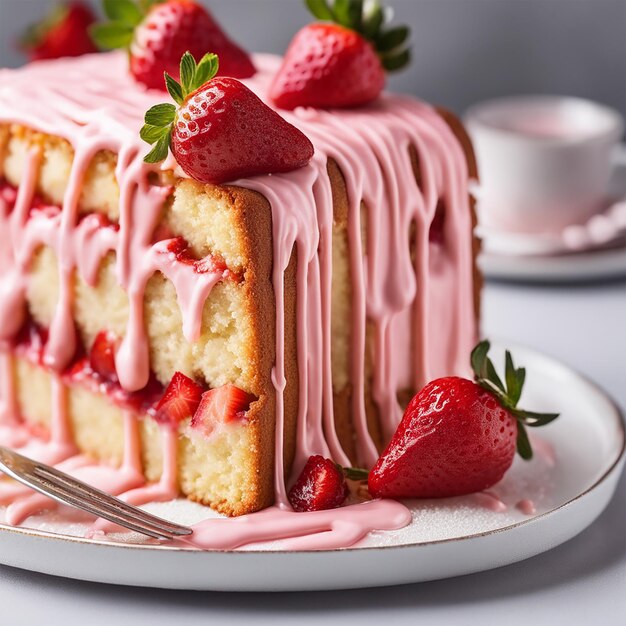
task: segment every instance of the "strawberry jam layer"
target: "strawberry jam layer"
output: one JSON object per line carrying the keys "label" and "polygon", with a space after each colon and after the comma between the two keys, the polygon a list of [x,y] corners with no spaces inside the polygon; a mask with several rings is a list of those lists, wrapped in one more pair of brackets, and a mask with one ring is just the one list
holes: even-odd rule
{"label": "strawberry jam layer", "polygon": [[[70,366],[61,375],[62,382],[69,386],[79,386],[93,393],[104,395],[114,404],[123,410],[127,410],[139,416],[149,416],[158,423],[176,429],[182,421],[191,418],[190,426],[195,431],[208,439],[224,425],[236,422],[245,422],[251,404],[256,401],[256,397],[231,384],[227,384],[211,389],[179,372],[175,373],[168,385],[163,386],[152,372],[148,383],[143,389],[130,392],[122,388],[116,373],[113,355],[119,342],[112,333],[103,331],[97,335],[88,356],[81,345]],[[44,360],[45,349],[49,334],[48,330],[29,320],[19,332],[13,344],[13,353],[39,367],[46,368]]]}
{"label": "strawberry jam layer", "polygon": [[[92,392],[107,396],[111,402],[123,409],[130,410],[138,414],[155,415],[156,411],[155,407],[163,395],[164,388],[152,373],[149,382],[143,389],[132,392],[124,390],[115,378],[104,376],[93,368],[90,358],[86,355],[80,345],[77,353],[69,367],[61,375],[61,380],[66,384],[72,386],[81,386]],[[29,320],[20,331],[15,340],[13,350],[16,355],[27,360],[34,365],[45,368],[44,356],[49,334],[48,330]]]}

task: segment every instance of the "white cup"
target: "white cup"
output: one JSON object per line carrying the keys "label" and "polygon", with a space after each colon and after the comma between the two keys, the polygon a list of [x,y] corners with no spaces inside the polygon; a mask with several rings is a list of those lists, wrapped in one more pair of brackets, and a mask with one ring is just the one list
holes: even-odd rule
{"label": "white cup", "polygon": [[478,194],[481,220],[485,226],[507,231],[528,233],[560,231],[568,225],[582,223],[603,208],[611,172],[612,155],[623,133],[623,120],[616,111],[591,101],[563,96],[519,96],[489,101],[475,105],[466,114],[466,124],[473,141],[477,157],[480,179]]}

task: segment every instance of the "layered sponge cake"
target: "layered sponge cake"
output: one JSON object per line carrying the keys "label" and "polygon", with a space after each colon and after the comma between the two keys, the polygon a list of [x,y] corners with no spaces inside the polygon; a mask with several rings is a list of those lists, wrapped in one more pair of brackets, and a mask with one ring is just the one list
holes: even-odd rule
{"label": "layered sponge cake", "polygon": [[[308,165],[292,172],[241,179],[225,185],[202,184],[187,177],[171,157],[158,166],[142,162],[147,150],[139,135],[145,110],[164,99],[162,93],[137,85],[127,73],[125,54],[115,52],[32,64],[18,71],[0,71],[0,336],[2,340],[2,441],[18,447],[41,442],[34,450],[47,463],[61,463],[77,455],[122,468],[132,466],[165,499],[180,493],[233,517],[286,501],[286,485],[312,454],[323,454],[342,464],[371,467],[396,428],[408,399],[434,376],[465,373],[467,357],[477,337],[479,281],[468,181],[476,175],[471,146],[455,118],[413,98],[385,94],[371,105],[353,110],[298,109],[280,114],[310,139],[316,152]],[[243,82],[269,105],[268,88],[281,60],[277,56],[255,55],[256,74]]]}

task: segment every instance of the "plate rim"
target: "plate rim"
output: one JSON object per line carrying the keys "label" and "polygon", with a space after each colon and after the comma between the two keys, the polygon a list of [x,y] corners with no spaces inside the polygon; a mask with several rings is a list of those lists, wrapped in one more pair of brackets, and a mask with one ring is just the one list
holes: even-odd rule
{"label": "plate rim", "polygon": [[[626,276],[626,266],[622,263],[626,258],[626,246],[616,247],[556,255],[504,255],[483,250],[479,256],[479,266],[486,279],[497,281],[545,283],[580,283],[595,280],[615,280]],[[498,269],[502,262],[506,264],[504,269]],[[511,269],[512,262],[516,263],[517,269]]]}
{"label": "plate rim", "polygon": [[[529,519],[521,520],[503,527],[462,536],[418,542],[381,546],[355,546],[318,550],[267,550],[257,549],[245,550],[213,549],[201,549],[160,544],[142,544],[117,541],[102,541],[36,529],[17,527],[0,523],[0,536],[4,532],[30,537],[87,545],[97,548],[119,548],[131,550],[145,550],[169,553],[204,554],[261,555],[291,555],[330,554],[335,553],[424,548],[436,545],[473,540],[509,531],[536,523],[547,517],[555,515],[595,490],[608,479],[626,458],[626,413],[612,396],[590,377],[557,358],[529,346],[513,342],[508,343],[514,349],[521,349],[529,352],[567,370],[573,375],[581,380],[608,403],[621,437],[621,443],[617,455],[606,469],[590,486],[562,504]],[[497,346],[502,344],[498,337],[492,342]]]}

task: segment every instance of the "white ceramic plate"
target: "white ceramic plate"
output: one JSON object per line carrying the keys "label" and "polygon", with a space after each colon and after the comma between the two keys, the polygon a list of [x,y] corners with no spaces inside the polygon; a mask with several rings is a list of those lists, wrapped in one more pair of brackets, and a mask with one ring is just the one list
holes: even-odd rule
{"label": "white ceramic plate", "polygon": [[[7,565],[76,579],[128,585],[196,590],[269,591],[355,588],[426,581],[490,569],[526,559],[569,540],[593,522],[612,497],[624,462],[625,430],[619,410],[600,389],[559,362],[528,349],[516,347],[516,360],[530,371],[522,405],[528,409],[561,410],[561,417],[542,430],[542,441],[532,462],[517,460],[502,482],[492,489],[509,508],[501,513],[485,508],[482,496],[411,503],[415,521],[406,529],[372,535],[358,548],[316,552],[284,552],[278,545],[238,552],[201,551],[136,543],[140,538],[130,536],[84,539],[86,525],[65,523],[56,519],[30,519],[31,529],[0,526],[0,561]],[[164,516],[187,524],[208,515],[205,508],[178,501],[150,507]],[[536,502],[537,514],[525,515],[514,505],[527,497]],[[499,363],[503,351],[493,350]],[[552,464],[551,447],[557,461]]]}
{"label": "white ceramic plate", "polygon": [[620,278],[626,276],[626,247],[610,249],[551,256],[510,256],[492,253],[482,253],[479,258],[479,266],[487,278],[525,282],[538,282],[543,283],[566,282],[570,283],[583,282],[594,280]]}

